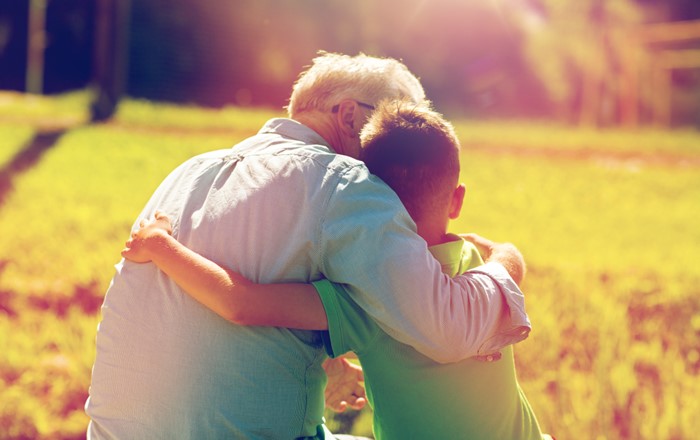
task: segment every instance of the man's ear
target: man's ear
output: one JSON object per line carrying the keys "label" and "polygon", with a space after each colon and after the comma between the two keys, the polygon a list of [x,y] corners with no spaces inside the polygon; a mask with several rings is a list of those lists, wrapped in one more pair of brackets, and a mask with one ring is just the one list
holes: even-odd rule
{"label": "man's ear", "polygon": [[336,116],[339,128],[347,137],[354,138],[359,134],[359,130],[356,128],[357,122],[355,120],[359,109],[357,103],[353,100],[347,99],[340,102],[338,106],[338,111]]}
{"label": "man's ear", "polygon": [[459,217],[463,203],[466,191],[466,188],[464,184],[460,184],[454,189],[450,203],[449,218],[454,220]]}

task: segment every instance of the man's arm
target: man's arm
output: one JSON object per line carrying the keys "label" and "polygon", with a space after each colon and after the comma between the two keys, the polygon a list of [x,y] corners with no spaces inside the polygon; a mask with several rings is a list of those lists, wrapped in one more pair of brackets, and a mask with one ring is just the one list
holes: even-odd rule
{"label": "man's arm", "polygon": [[[140,229],[132,234],[121,254],[128,260],[139,263],[152,262],[170,277],[188,294],[224,318],[236,324],[284,327],[313,330],[325,330],[328,326],[322,303],[315,288],[309,284],[298,283],[280,284],[257,284],[251,282],[241,275],[216,264],[178,242],[171,234],[171,225],[167,216],[157,212],[154,220],[141,222]],[[360,366],[350,362],[344,356],[325,360],[323,366],[328,378],[325,393],[326,406],[336,412],[342,412],[349,408],[360,410],[366,405],[363,371]]]}
{"label": "man's arm", "polygon": [[188,294],[201,303],[224,318],[236,324],[284,327],[309,330],[327,330],[326,315],[315,288],[309,284],[298,283],[280,284],[255,284],[236,272],[223,267],[186,247],[171,236],[171,226],[166,214],[158,213],[153,221],[142,221],[139,230],[134,232],[122,252],[123,257],[136,263],[153,262]]}
{"label": "man's arm", "polygon": [[396,195],[375,177],[363,176],[359,170],[355,175],[345,174],[346,182],[341,183],[322,213],[321,230],[321,270],[327,279],[345,285],[355,301],[391,336],[439,362],[451,362],[483,354],[484,347],[489,347],[501,329],[499,322],[507,311],[513,311],[513,304],[519,305],[518,312],[523,311],[523,321],[527,320],[524,310],[524,298],[518,287],[501,263],[507,261],[501,252],[493,252],[490,262],[476,270],[451,278],[442,273],[441,267],[429,252],[426,242],[417,235],[415,226]]}

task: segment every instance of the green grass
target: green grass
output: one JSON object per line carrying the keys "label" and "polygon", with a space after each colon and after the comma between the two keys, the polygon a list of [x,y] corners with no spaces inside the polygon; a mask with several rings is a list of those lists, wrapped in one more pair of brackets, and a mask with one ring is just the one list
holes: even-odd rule
{"label": "green grass", "polygon": [[26,143],[30,141],[34,133],[33,128],[29,125],[4,124],[0,123],[0,169],[8,165],[11,160],[24,148]]}
{"label": "green grass", "polygon": [[257,132],[264,121],[274,117],[286,117],[286,113],[283,109],[275,110],[262,108],[256,109],[245,109],[237,107],[227,107],[220,109],[204,109],[193,106],[186,106],[159,104],[141,100],[127,100],[120,104],[116,117],[116,121],[130,126],[161,127],[184,130],[208,130],[215,131],[219,130]]}
{"label": "green grass", "polygon": [[14,232],[0,236],[0,260],[8,262],[0,282],[0,288],[21,294],[64,293],[72,292],[74,286],[85,286],[96,282],[100,289],[105,288],[111,275],[109,269],[119,258],[119,253],[131,224],[150,195],[163,178],[186,158],[213,149],[230,147],[236,140],[228,136],[183,136],[179,134],[136,132],[108,126],[76,128],[62,136],[54,147],[48,151],[36,167],[16,180],[14,191],[0,211],[0,230]]}
{"label": "green grass", "polygon": [[700,271],[692,258],[700,241],[700,229],[692,220],[700,215],[700,168],[649,165],[639,168],[630,168],[591,161],[559,160],[543,157],[494,157],[487,154],[466,152],[463,161],[463,178],[468,188],[463,214],[455,227],[459,229],[473,229],[520,245],[531,264],[603,272],[653,271],[675,275],[692,274],[700,276]]}
{"label": "green grass", "polygon": [[687,392],[699,393],[700,343],[700,269],[695,262],[699,252],[700,228],[693,219],[700,217],[700,168],[658,165],[653,163],[635,167],[615,164],[538,156],[495,156],[480,152],[464,153],[462,179],[467,182],[468,192],[462,217],[451,226],[456,231],[475,231],[498,240],[511,240],[521,248],[531,269],[524,286],[533,327],[532,336],[516,348],[520,380],[545,430],[565,438],[592,438],[604,432],[609,438],[691,438],[697,423],[692,414],[700,410],[700,405],[688,399]]}
{"label": "green grass", "polygon": [[[456,123],[464,145],[463,178],[468,188],[463,214],[450,228],[457,232],[475,231],[493,239],[513,241],[523,251],[530,268],[524,286],[533,327],[532,337],[515,347],[520,381],[545,431],[563,438],[613,438],[690,439],[696,434],[700,389],[700,267],[700,230],[696,220],[700,214],[700,166],[672,161],[647,160],[649,154],[695,159],[698,155],[697,132],[595,132],[537,126],[465,123]],[[6,360],[0,364],[0,438],[82,438],[87,420],[81,409],[88,387],[99,304],[133,220],[162,178],[186,158],[211,149],[226,148],[255,131],[268,116],[279,116],[275,111],[233,109],[205,110],[126,100],[113,123],[70,128],[32,169],[17,177],[0,213],[0,347]],[[367,435],[371,416],[365,409],[356,420],[353,414],[329,418],[330,426]],[[0,132],[7,145],[15,145],[8,158],[34,134],[31,128],[0,123]],[[37,114],[47,114],[59,107],[73,115],[81,112],[49,99]],[[510,150],[497,152],[500,138]]]}
{"label": "green grass", "polygon": [[69,126],[84,123],[89,120],[89,103],[92,95],[87,91],[77,91],[49,97],[40,95],[29,95],[12,92],[0,92],[0,121],[5,121],[13,123],[31,123],[42,126]]}
{"label": "green grass", "polygon": [[0,313],[0,348],[3,354],[3,361],[0,366],[0,439],[85,439],[86,418],[82,409],[85,401],[90,380],[91,363],[94,358],[94,335],[97,324],[97,315],[84,315],[79,311],[72,311],[63,319],[57,319],[44,311],[27,308],[16,318],[9,318]]}
{"label": "green grass", "polygon": [[543,122],[500,122],[466,121],[458,120],[453,123],[462,143],[499,148],[506,147],[520,149],[533,149],[552,152],[566,152],[589,153],[593,152],[614,153],[632,153],[636,156],[644,156],[661,153],[695,157],[700,157],[700,133],[692,130],[684,130],[674,131],[672,136],[665,130],[647,127],[637,130],[614,128],[600,130],[593,128],[575,128]]}

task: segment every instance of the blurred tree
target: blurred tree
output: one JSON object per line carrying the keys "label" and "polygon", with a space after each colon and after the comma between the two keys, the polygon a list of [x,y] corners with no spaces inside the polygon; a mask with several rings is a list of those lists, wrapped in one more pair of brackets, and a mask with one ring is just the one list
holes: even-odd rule
{"label": "blurred tree", "polygon": [[523,76],[507,74],[510,69],[521,72],[518,55],[518,35],[490,2],[467,2],[455,0],[445,0],[438,5],[424,1],[409,1],[402,3],[399,10],[396,3],[379,3],[375,8],[375,14],[384,18],[378,35],[382,46],[389,55],[404,59],[409,67],[419,74],[430,98],[454,113],[505,116],[515,110],[520,99],[513,99],[518,88],[511,85]]}
{"label": "blurred tree", "polygon": [[625,35],[641,22],[642,16],[640,9],[632,0],[531,0],[518,9],[511,9],[511,17],[524,32],[526,38],[525,55],[545,87],[554,106],[553,113],[559,119],[584,125],[610,124],[617,119],[618,109],[616,98],[620,93],[618,80],[621,70],[629,67],[629,63],[641,62],[640,47],[631,47]]}
{"label": "blurred tree", "polygon": [[[648,54],[653,49],[630,37],[640,24],[700,17],[698,0],[495,0],[476,2],[457,0],[355,0],[142,0],[131,3],[128,51],[128,94],[135,97],[218,106],[226,104],[284,106],[295,78],[319,50],[391,56],[401,59],[420,77],[430,98],[445,112],[482,117],[551,117],[578,124],[603,125],[624,122],[631,124],[651,117],[653,93],[644,83],[654,61]],[[118,25],[109,32],[102,23],[111,23],[113,18],[98,14],[98,6],[119,0],[47,0],[44,92],[50,93],[87,86],[93,65],[95,77],[107,78],[116,71],[110,68],[115,43],[123,40],[113,31],[126,29]],[[28,49],[28,0],[0,1],[0,88],[24,89]],[[697,119],[693,104],[698,74],[689,69],[671,74],[671,87],[682,91],[684,112],[675,111],[674,117]],[[107,49],[91,50],[93,44]]]}
{"label": "blurred tree", "polygon": [[94,97],[91,107],[91,121],[102,121],[108,119],[114,114],[119,100],[125,92],[128,54],[127,49],[127,39],[129,24],[129,16],[130,0],[98,0],[95,12],[95,40],[93,50],[93,81]]}
{"label": "blurred tree", "polygon": [[7,1],[0,1],[0,67],[0,89],[25,90],[25,72],[27,61],[27,49],[29,14],[28,4],[23,2]]}
{"label": "blurred tree", "polygon": [[295,77],[319,50],[353,53],[361,52],[399,58],[421,77],[430,98],[449,112],[485,117],[526,117],[555,115],[562,120],[584,124],[610,124],[630,113],[632,97],[626,78],[646,60],[640,46],[631,46],[625,36],[643,18],[633,0],[566,0],[466,2],[459,0],[428,1],[422,0],[386,1],[358,0],[352,3],[335,0],[203,0],[196,2],[184,0],[152,0],[135,2],[132,16],[130,85],[129,94],[156,99],[197,102],[215,106],[228,104],[284,106]]}
{"label": "blurred tree", "polygon": [[47,4],[46,17],[46,30],[47,38],[45,51],[44,76],[44,93],[48,94],[83,88],[90,82],[92,74],[92,60],[95,37],[95,0],[49,0]]}

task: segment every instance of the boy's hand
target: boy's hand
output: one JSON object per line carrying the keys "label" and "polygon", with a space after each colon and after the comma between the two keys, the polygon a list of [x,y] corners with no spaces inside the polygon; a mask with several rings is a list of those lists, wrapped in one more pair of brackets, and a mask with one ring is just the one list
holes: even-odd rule
{"label": "boy's hand", "polygon": [[484,260],[487,261],[491,255],[493,249],[496,244],[492,241],[486,238],[474,233],[467,234],[459,234],[459,236],[475,245]]}
{"label": "boy's hand", "polygon": [[357,410],[362,409],[366,403],[363,372],[360,366],[350,362],[342,357],[332,359],[328,359],[324,362],[323,367],[326,372],[328,379],[325,392],[326,406],[336,412],[344,412],[348,407]]}
{"label": "boy's hand", "polygon": [[130,239],[125,243],[125,247],[120,254],[126,259],[138,263],[144,263],[152,260],[150,252],[151,246],[155,246],[159,238],[172,234],[172,226],[167,215],[157,210],[154,219],[150,220],[145,219],[141,220],[139,229],[131,234]]}
{"label": "boy's hand", "polygon": [[476,246],[485,262],[497,262],[503,265],[516,283],[520,285],[524,277],[526,270],[525,262],[519,250],[513,245],[509,243],[497,243],[473,233],[468,234],[458,234],[464,239],[471,242]]}

